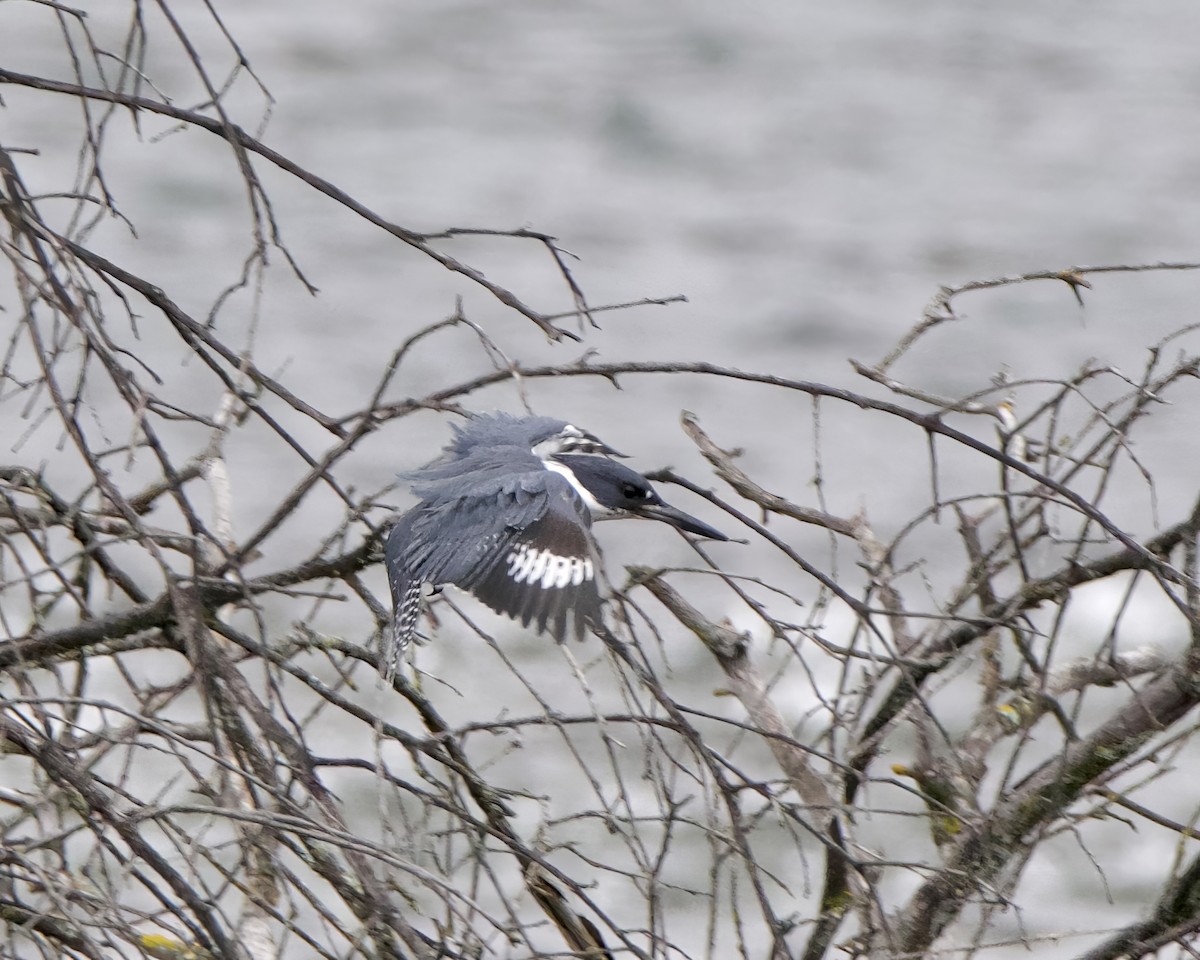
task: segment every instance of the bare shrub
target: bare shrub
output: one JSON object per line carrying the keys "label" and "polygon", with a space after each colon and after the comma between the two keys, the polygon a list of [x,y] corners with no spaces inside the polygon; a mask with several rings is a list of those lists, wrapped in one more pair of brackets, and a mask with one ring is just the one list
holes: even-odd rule
{"label": "bare shrub", "polygon": [[[797,956],[968,954],[1065,938],[1071,930],[1023,927],[1029,867],[1072,851],[1099,889],[1124,870],[1112,837],[1133,827],[1177,838],[1133,924],[1093,933],[1077,947],[1092,958],[1142,955],[1195,939],[1200,864],[1192,847],[1194,817],[1195,709],[1200,693],[1196,537],[1200,516],[1193,465],[1144,456],[1136,442],[1169,403],[1195,421],[1196,331],[1185,324],[1120,370],[1095,363],[1037,383],[998,375],[966,396],[943,396],[896,371],[956,316],[961,298],[1051,282],[1079,295],[1098,273],[1196,269],[1196,263],[1076,268],[947,287],[884,360],[858,363],[863,393],[707,363],[643,363],[597,357],[540,367],[509,357],[461,307],[446,319],[407,319],[394,344],[348,344],[371,376],[351,411],[327,411],[312,385],[259,362],[293,334],[284,319],[226,307],[281,271],[310,284],[279,229],[264,175],[290,179],[379,228],[379,241],[454,272],[527,320],[530,338],[576,339],[601,310],[645,308],[663,299],[591,307],[554,238],[529,231],[450,230],[424,235],[386,219],[246,131],[224,105],[258,82],[217,19],[184,29],[170,5],[136,6],[118,47],[100,43],[86,18],[59,4],[16,4],[28,22],[57,23],[75,75],[35,76],[0,69],[2,89],[73,111],[78,151],[74,181],[51,194],[26,185],[30,144],[0,144],[7,279],[0,295],[7,332],[0,389],[5,450],[0,467],[0,743],[0,908],[6,956]],[[693,379],[728,395],[751,384],[759,401],[806,412],[813,436],[808,477],[754,476],[732,450],[746,438],[712,435],[691,415],[681,423],[713,470],[699,485],[664,469],[654,479],[689,486],[749,548],[696,547],[692,570],[611,569],[610,636],[530,657],[491,636],[513,628],[451,595],[435,603],[434,645],[473,651],[438,666],[429,646],[390,690],[377,687],[376,647],[391,615],[378,589],[379,535],[404,494],[351,485],[349,463],[387,430],[402,437],[417,414],[472,409],[484,388],[506,383],[515,402],[538,379],[604,378],[629,384],[651,375]],[[213,137],[236,161],[251,217],[245,270],[197,316],[136,265],[102,253],[125,226],[106,186],[106,147],[116,125]],[[864,446],[898,444],[927,476],[923,507],[897,532],[825,502],[829,419]],[[464,233],[519,243],[557,269],[574,310],[551,315],[449,253]],[[396,385],[419,347],[468,331],[491,368],[403,400]],[[195,68],[190,108],[154,87],[144,57],[157,44],[182,55]],[[278,465],[253,528],[236,530],[234,508],[262,462]],[[215,77],[190,40],[222,41],[230,72]],[[948,458],[979,480],[970,490],[942,489]],[[481,684],[506,708],[482,708]]]}

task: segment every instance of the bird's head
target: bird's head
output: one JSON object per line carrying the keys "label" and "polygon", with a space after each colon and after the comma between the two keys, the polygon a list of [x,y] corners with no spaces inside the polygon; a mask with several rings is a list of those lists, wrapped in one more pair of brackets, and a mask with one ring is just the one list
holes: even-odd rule
{"label": "bird's head", "polygon": [[587,505],[594,520],[625,517],[660,520],[686,532],[710,539],[724,541],[730,539],[714,528],[664,502],[646,478],[629,468],[604,456],[586,455],[559,455],[546,461],[547,468],[566,477]]}

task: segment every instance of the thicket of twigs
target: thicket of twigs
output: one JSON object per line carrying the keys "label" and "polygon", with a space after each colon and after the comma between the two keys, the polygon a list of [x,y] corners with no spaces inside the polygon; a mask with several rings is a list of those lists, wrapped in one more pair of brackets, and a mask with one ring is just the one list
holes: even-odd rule
{"label": "thicket of twigs", "polygon": [[[1111,837],[1134,830],[1179,838],[1131,924],[1055,945],[1093,958],[1142,955],[1193,940],[1200,921],[1200,867],[1193,825],[1177,820],[1200,694],[1196,540],[1200,500],[1157,502],[1160,485],[1195,490],[1189,463],[1144,462],[1135,443],[1165,403],[1193,410],[1199,352],[1187,327],[1119,370],[1094,364],[1048,384],[998,377],[967,397],[936,397],[896,372],[954,312],[962,294],[1024,284],[1061,283],[1067,310],[1097,272],[1195,268],[1195,264],[1086,268],[978,282],[939,291],[909,334],[881,362],[857,364],[862,392],[703,364],[650,364],[598,358],[530,369],[462,310],[445,320],[413,319],[386,356],[375,343],[351,347],[376,370],[355,410],[324,410],[302,383],[260,367],[255,353],[290,329],[266,316],[247,326],[190,314],[134,262],[112,262],[93,241],[124,227],[105,187],[106,143],[137,125],[170,122],[232,150],[253,210],[252,254],[231,292],[273,270],[294,270],[258,172],[271,165],[380,228],[379,243],[440,264],[527,318],[529,338],[574,339],[596,312],[552,237],[517,231],[532,257],[550,255],[577,309],[552,317],[452,255],[457,233],[419,235],[277,153],[223,109],[225,91],[251,80],[248,62],[215,76],[162,3],[133,17],[122,48],[100,47],[83,16],[54,3],[41,8],[76,64],[76,75],[24,76],[0,67],[0,88],[78,104],[78,178],[50,197],[25,186],[38,143],[0,143],[0,207],[5,219],[0,481],[0,915],[4,956],[815,957],[993,953],[1004,944],[1040,948],[1046,931],[1022,926],[1031,865],[1070,855],[1090,897],[1123,874]],[[484,410],[483,387],[548,378],[636,378],[656,372],[701,379],[715,392],[754,382],[764,405],[855,413],[860,443],[899,434],[928,466],[928,503],[897,536],[882,537],[869,516],[828,513],[810,475],[787,482],[744,474],[734,436],[710,436],[693,417],[682,424],[712,469],[689,485],[716,505],[707,518],[774,554],[761,570],[729,551],[698,545],[692,571],[611,570],[610,637],[584,648],[544,648],[545,667],[530,671],[505,651],[513,627],[449,594],[434,606],[433,643],[457,646],[468,669],[422,672],[423,649],[391,691],[377,688],[376,645],[391,613],[367,583],[380,560],[379,536],[403,493],[352,488],[342,466],[377,431],[423,411]],[[496,360],[493,370],[405,400],[394,387],[416,345],[466,327]],[[235,529],[231,516],[250,451],[239,433],[293,471],[253,530]],[[193,59],[195,88],[166,97],[144,73],[143,55],[155,43]],[[146,348],[146,331],[182,350],[220,403],[204,408]],[[971,463],[986,481],[968,493],[941,489],[945,458]],[[705,615],[718,591],[750,631]],[[822,551],[797,551],[799,532],[814,527],[828,534]],[[956,557],[957,579],[926,573],[931,555]],[[304,545],[290,563],[272,562],[282,536]],[[1082,631],[1070,619],[1081,603],[1094,614]]]}

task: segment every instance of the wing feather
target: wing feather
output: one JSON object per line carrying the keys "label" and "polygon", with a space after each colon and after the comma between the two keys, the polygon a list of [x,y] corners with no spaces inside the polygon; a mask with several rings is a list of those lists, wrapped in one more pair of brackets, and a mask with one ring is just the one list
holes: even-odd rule
{"label": "wing feather", "polygon": [[484,478],[466,488],[458,487],[454,497],[438,497],[436,488],[422,488],[427,498],[400,520],[389,536],[385,551],[398,622],[409,619],[415,630],[416,613],[403,604],[412,595],[411,583],[453,584],[469,591],[494,610],[563,640],[573,612],[575,636],[582,637],[588,624],[599,617],[599,595],[595,577],[598,564],[589,528],[591,516],[577,494],[563,476],[540,469],[501,478]]}
{"label": "wing feather", "polygon": [[599,595],[595,577],[597,565],[591,537],[576,505],[577,497],[564,481],[565,490],[552,498],[545,515],[520,531],[503,552],[498,553],[483,575],[470,588],[476,596],[494,610],[518,620],[525,626],[535,623],[538,631],[551,633],[559,642],[565,639],[570,615],[574,614],[573,631],[576,637],[582,637],[589,622],[593,622],[599,617]]}

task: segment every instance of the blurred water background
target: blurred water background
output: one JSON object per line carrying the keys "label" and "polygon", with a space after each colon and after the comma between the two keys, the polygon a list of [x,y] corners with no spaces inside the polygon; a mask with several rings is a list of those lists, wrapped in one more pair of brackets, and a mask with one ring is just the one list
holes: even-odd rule
{"label": "blurred water background", "polygon": [[[275,99],[263,141],[387,217],[419,232],[455,226],[544,230],[580,259],[572,268],[593,305],[683,294],[688,303],[605,314],[581,344],[547,345],[525,319],[331,203],[259,163],[284,239],[320,295],[313,298],[282,269],[269,276],[259,302],[244,292],[225,302],[215,322],[239,346],[257,315],[255,359],[330,414],[360,409],[388,353],[413,331],[454,311],[455,298],[508,354],[527,363],[564,362],[593,349],[599,360],[704,360],[881,394],[851,371],[848,357],[874,362],[911,326],[941,284],[1065,266],[1196,259],[1200,216],[1200,9],[1190,2],[948,2],[736,5],[713,0],[550,2],[239,0],[217,9]],[[1200,280],[1193,274],[1098,276],[1081,309],[1062,284],[1027,285],[959,300],[963,321],[942,331],[897,374],[946,396],[985,388],[994,373],[1062,379],[1090,357],[1137,372],[1150,342],[1195,319]],[[249,253],[247,203],[229,151],[217,138],[145,116],[116,123],[105,146],[110,187],[139,236],[106,223],[95,242],[203,317]],[[533,406],[590,428],[646,469],[669,465],[708,483],[705,465],[678,429],[679,410],[691,409],[719,442],[746,447],[742,467],[775,490],[813,504],[810,406],[750,387],[713,391],[695,378],[624,378],[620,392],[602,379],[529,383]],[[863,432],[864,416],[827,407],[822,439],[830,510],[845,515],[865,505],[885,540],[930,500],[924,445],[910,435]],[[78,130],[64,103],[8,86],[0,126],[5,145],[41,147],[21,168],[33,189],[58,189],[72,174]],[[572,307],[551,261],[520,240],[467,237],[442,246],[546,313]],[[1155,415],[1139,450],[1162,475],[1158,508],[1172,522],[1193,494],[1199,442],[1187,409]],[[252,434],[232,440],[238,531],[252,530],[304,467]],[[0,3],[0,63],[12,70],[68,78],[70,68],[51,17],[33,4]],[[342,477],[367,490],[430,458],[447,434],[432,415],[374,436]],[[491,368],[469,336],[453,334],[421,349],[389,396],[416,396]],[[1082,927],[1118,923],[1098,892],[1075,898],[1080,914],[1064,921],[1053,894],[1065,884],[1100,885],[1078,862],[1061,872],[1043,866],[1024,923]],[[141,332],[158,368],[194,409],[215,408],[214,383],[150,317]],[[689,562],[677,539],[609,526],[603,533],[612,569],[629,560]],[[1143,835],[1129,850],[1126,907],[1137,906],[1138,857],[1155,877],[1172,839]],[[153,51],[146,71],[166,94],[195,90],[190,62]],[[311,548],[308,531],[288,528],[264,545],[263,570]],[[96,36],[118,38],[125,28],[123,4],[83,4]],[[264,97],[243,77],[227,102],[244,125],[264,112]],[[1140,534],[1153,529],[1144,494],[1112,508]],[[495,387],[475,397],[478,407],[519,408],[512,386]],[[943,464],[947,488],[973,482],[950,455]],[[185,25],[209,22],[202,8],[175,6]],[[670,499],[716,523],[717,517],[676,491]],[[208,27],[214,70],[229,55]],[[424,655],[450,663],[463,652],[444,647]],[[990,437],[990,424],[963,419],[960,426]],[[53,448],[57,434],[25,441]]]}

